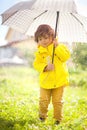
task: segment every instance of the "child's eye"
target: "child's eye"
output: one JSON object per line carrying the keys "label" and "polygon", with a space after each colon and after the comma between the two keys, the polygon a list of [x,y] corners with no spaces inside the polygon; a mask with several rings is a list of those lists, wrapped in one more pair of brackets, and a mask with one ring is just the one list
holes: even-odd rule
{"label": "child's eye", "polygon": [[43,40],[41,39],[40,37],[39,41]]}
{"label": "child's eye", "polygon": [[45,39],[48,39],[48,37],[45,37]]}

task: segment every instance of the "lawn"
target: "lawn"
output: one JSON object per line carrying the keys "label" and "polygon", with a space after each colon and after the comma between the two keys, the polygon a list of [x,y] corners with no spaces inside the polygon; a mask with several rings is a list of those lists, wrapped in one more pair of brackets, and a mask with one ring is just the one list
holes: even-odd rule
{"label": "lawn", "polygon": [[[49,106],[48,119],[43,123],[40,122],[38,118],[38,111],[39,93],[38,74],[34,69],[26,67],[11,67],[5,68],[7,67],[4,67],[0,68],[0,130],[87,130],[87,88],[85,87],[71,86],[73,87],[67,87],[65,90],[63,99],[64,103],[63,112],[64,117],[62,122],[60,125],[56,126],[54,125],[53,114],[53,108],[51,103]],[[72,79],[76,77],[75,76],[79,75],[80,76],[78,73],[74,74],[71,73],[71,77]],[[85,74],[86,76],[86,71]]]}

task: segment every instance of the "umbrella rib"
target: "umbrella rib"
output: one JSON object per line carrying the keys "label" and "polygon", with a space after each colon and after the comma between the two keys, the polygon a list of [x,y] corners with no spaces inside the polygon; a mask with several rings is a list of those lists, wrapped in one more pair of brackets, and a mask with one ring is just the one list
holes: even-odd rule
{"label": "umbrella rib", "polygon": [[[46,10],[33,19],[34,20],[35,20],[42,15],[48,11],[49,10]],[[28,30],[24,31],[27,32],[27,31]]]}
{"label": "umbrella rib", "polygon": [[[6,20],[2,22],[3,25],[5,21],[6,21],[12,16],[18,12],[16,10],[15,12],[11,14],[11,15],[6,18],[8,19],[4,19]],[[3,15],[3,14],[2,13],[2,15]]]}
{"label": "umbrella rib", "polygon": [[[42,15],[48,11],[49,10],[46,10],[33,19],[34,20],[35,20]],[[27,31],[28,30],[24,31],[27,32]]]}
{"label": "umbrella rib", "polygon": [[85,28],[83,24],[75,15],[71,13],[72,16],[82,25],[85,31],[86,32]]}
{"label": "umbrella rib", "polygon": [[48,11],[49,10],[46,10],[40,14],[36,17],[33,19],[35,20],[42,15]]}

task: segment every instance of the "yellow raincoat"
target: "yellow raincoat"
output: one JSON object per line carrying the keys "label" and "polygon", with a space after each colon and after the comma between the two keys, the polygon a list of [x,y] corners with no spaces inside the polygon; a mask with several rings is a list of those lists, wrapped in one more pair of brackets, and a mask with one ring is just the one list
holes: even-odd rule
{"label": "yellow raincoat", "polygon": [[67,86],[69,83],[69,76],[66,64],[65,62],[70,58],[70,52],[67,47],[63,44],[59,44],[55,49],[54,60],[54,65],[55,69],[51,71],[47,71],[45,72],[43,71],[45,67],[46,67],[49,62],[51,63],[52,62],[52,58],[53,44],[50,44],[47,48],[41,47],[43,46],[38,46],[38,51],[36,53],[36,57],[34,61],[34,65],[33,63],[35,69],[40,72],[40,87],[47,89],[51,89],[56,88],[63,86]]}

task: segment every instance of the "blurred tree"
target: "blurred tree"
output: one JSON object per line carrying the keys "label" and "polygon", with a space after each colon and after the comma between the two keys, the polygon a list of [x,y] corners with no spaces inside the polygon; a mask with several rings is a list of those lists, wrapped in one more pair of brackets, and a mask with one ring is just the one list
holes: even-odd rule
{"label": "blurred tree", "polygon": [[76,43],[73,49],[72,55],[72,59],[76,66],[77,68],[77,66],[83,68],[81,69],[86,69],[87,65],[87,44],[85,43]]}

